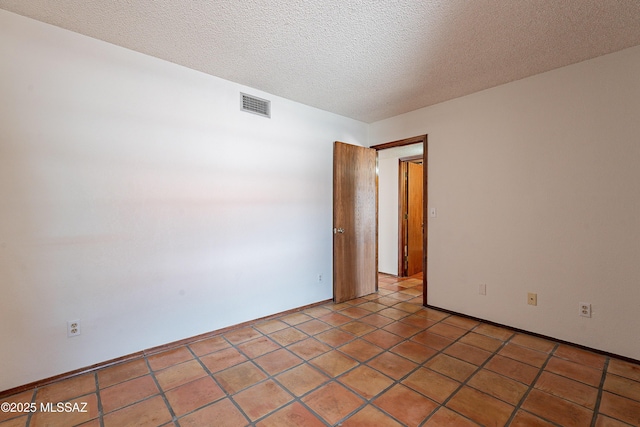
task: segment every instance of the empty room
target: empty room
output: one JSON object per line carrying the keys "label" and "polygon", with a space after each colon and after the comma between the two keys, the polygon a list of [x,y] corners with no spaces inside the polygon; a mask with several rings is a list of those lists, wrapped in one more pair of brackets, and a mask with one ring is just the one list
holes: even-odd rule
{"label": "empty room", "polygon": [[634,0],[446,1],[387,0],[167,1],[0,0],[0,427],[73,426],[556,426],[601,427],[640,426],[640,98],[640,2]]}

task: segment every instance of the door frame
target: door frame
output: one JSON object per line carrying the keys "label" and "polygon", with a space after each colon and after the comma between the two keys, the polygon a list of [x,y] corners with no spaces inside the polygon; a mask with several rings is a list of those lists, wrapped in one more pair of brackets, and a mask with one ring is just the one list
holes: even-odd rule
{"label": "door frame", "polygon": [[404,146],[419,143],[423,143],[423,220],[424,224],[423,247],[423,306],[427,306],[428,296],[427,272],[428,262],[428,254],[427,250],[428,236],[428,134],[418,136],[375,145],[368,147],[378,151],[391,148]]}
{"label": "door frame", "polygon": [[398,190],[398,273],[398,277],[407,277],[407,269],[405,265],[405,247],[408,246],[408,238],[407,240],[408,229],[407,218],[402,217],[408,214],[408,187],[407,183],[408,177],[408,163],[418,163],[422,164],[423,155],[417,155],[399,158]]}

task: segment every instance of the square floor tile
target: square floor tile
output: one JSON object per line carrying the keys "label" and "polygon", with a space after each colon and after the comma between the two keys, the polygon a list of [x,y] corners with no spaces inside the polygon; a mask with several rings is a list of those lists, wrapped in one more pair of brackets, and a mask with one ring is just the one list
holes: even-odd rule
{"label": "square floor tile", "polygon": [[[349,307],[339,312],[340,314],[348,316],[354,319],[358,319],[371,314],[372,313],[368,310],[362,308],[356,307]],[[367,301],[362,301],[365,302]]]}
{"label": "square floor tile", "polygon": [[267,378],[267,376],[251,362],[247,362],[234,366],[218,373],[213,375],[227,393],[234,394]]}
{"label": "square floor tile", "polygon": [[448,399],[454,391],[460,387],[460,383],[457,382],[434,371],[425,368],[421,368],[411,374],[401,383],[437,402],[442,403]]}
{"label": "square floor tile", "polygon": [[178,421],[181,427],[197,427],[208,426],[215,422],[215,427],[243,427],[249,425],[249,421],[247,419],[227,397],[213,404],[200,409],[179,419]]}
{"label": "square floor tile", "polygon": [[388,317],[392,319],[397,320],[401,319],[409,315],[407,312],[390,307],[379,311],[378,314]]}
{"label": "square floor tile", "polygon": [[480,325],[473,329],[474,332],[497,339],[502,341],[506,341],[514,335],[514,331],[504,328],[483,323],[480,324]]}
{"label": "square floor tile", "polygon": [[[98,400],[95,392],[69,401],[72,408],[75,406],[80,410],[84,410],[85,412],[76,411],[64,412],[39,412],[33,413],[29,425],[31,427],[62,427],[79,425],[96,418],[99,416]],[[52,402],[55,408],[56,402]]]}
{"label": "square floor tile", "polygon": [[99,370],[97,373],[99,387],[104,388],[131,379],[148,374],[150,372],[145,359],[141,358],[131,361],[122,363]]}
{"label": "square floor tile", "polygon": [[226,396],[224,392],[211,377],[207,376],[173,389],[165,393],[165,395],[174,412],[178,417],[218,400]]}
{"label": "square floor tile", "polygon": [[549,356],[548,354],[514,344],[509,341],[498,353],[500,355],[540,368],[544,365]]}
{"label": "square floor tile", "polygon": [[592,410],[594,409],[598,395],[598,389],[589,386],[583,383],[545,371],[539,377],[535,384],[535,388],[552,395],[557,396],[578,404]]}
{"label": "square floor tile", "polygon": [[468,385],[480,391],[504,401],[514,406],[518,404],[529,388],[525,385],[519,382],[485,369],[478,372],[468,381]]}
{"label": "square floor tile", "polygon": [[403,338],[399,336],[383,330],[379,329],[360,337],[363,339],[375,345],[384,349],[387,349],[397,344],[403,340]]}
{"label": "square floor tile", "polygon": [[156,373],[155,375],[158,382],[164,391],[166,391],[191,381],[203,377],[207,375],[207,373],[196,359],[176,365],[172,366]]}
{"label": "square floor tile", "polygon": [[233,330],[223,335],[229,342],[233,344],[238,344],[259,337],[263,335],[255,329],[251,327],[244,327],[242,328]]}
{"label": "square floor tile", "polygon": [[257,358],[253,361],[257,364],[270,375],[275,375],[297,365],[301,364],[304,361],[286,349],[280,349]]}
{"label": "square floor tile", "polygon": [[329,380],[329,377],[315,368],[305,363],[280,374],[276,378],[279,382],[293,394],[298,397],[299,397],[318,387]]}
{"label": "square floor tile", "polygon": [[436,350],[442,350],[453,343],[453,340],[431,332],[427,330],[414,335],[411,340],[432,348]]}
{"label": "square floor tile", "polygon": [[361,322],[369,324],[375,327],[380,328],[384,326],[393,322],[394,320],[376,313],[374,313],[359,319]]}
{"label": "square floor tile", "polygon": [[640,382],[635,381],[624,377],[611,374],[607,374],[603,389],[628,398],[638,401],[640,401]]}
{"label": "square floor tile", "polygon": [[508,427],[556,427],[556,425],[548,422],[528,412],[521,410],[519,410],[516,414],[511,423]]}
{"label": "square floor tile", "polygon": [[503,344],[503,342],[497,339],[493,338],[483,335],[471,332],[460,338],[459,342],[473,346],[490,352],[494,352],[500,348]]}
{"label": "square floor tile", "polygon": [[436,324],[437,322],[433,320],[426,318],[416,314],[414,314],[399,320],[399,322],[411,325],[417,327],[421,329],[425,329]]}
{"label": "square floor tile", "polygon": [[602,377],[602,371],[567,360],[562,359],[554,356],[549,361],[545,367],[545,370],[582,382],[595,387],[599,387]]}
{"label": "square floor tile", "polygon": [[483,363],[494,354],[479,348],[469,345],[460,342],[456,342],[444,350],[444,353],[459,359],[473,364],[480,367]]}
{"label": "square floor tile", "polygon": [[521,382],[528,385],[531,385],[539,373],[539,369],[527,364],[508,358],[496,354],[485,366],[485,368]]}
{"label": "square floor tile", "polygon": [[423,363],[430,358],[437,354],[435,350],[418,343],[411,341],[404,341],[399,344],[391,348],[390,351],[394,353],[404,357],[414,362],[419,363]]}
{"label": "square floor tile", "polygon": [[427,330],[431,333],[434,333],[449,339],[451,340],[455,340],[459,338],[468,332],[467,330],[445,323],[439,323],[434,325]]}
{"label": "square floor tile", "polygon": [[210,354],[200,357],[200,361],[208,368],[211,373],[215,373],[223,370],[235,365],[237,365],[247,360],[247,358],[237,350],[234,348],[227,348]]}
{"label": "square floor tile", "polygon": [[383,329],[396,335],[400,336],[404,338],[408,338],[414,335],[422,330],[422,329],[412,325],[397,321],[383,327]]}
{"label": "square floor tile", "polygon": [[449,324],[466,330],[469,330],[474,328],[480,324],[480,322],[476,320],[463,317],[454,315],[452,315],[443,320],[443,323]]}
{"label": "square floor tile", "polygon": [[[34,393],[33,389],[27,391],[9,396],[5,398],[0,399],[0,403],[8,403],[12,404],[27,403],[32,402]],[[13,412],[0,410],[0,423],[7,420],[12,419],[18,418],[21,414],[17,412]],[[21,423],[18,421],[14,421],[14,423]],[[23,425],[27,423],[25,418],[25,422]],[[0,427],[4,427],[1,423]]]}
{"label": "square floor tile", "polygon": [[469,387],[464,387],[456,393],[446,406],[451,409],[473,420],[481,425],[499,427],[505,426],[508,420],[515,409],[514,407],[479,391]]}
{"label": "square floor tile", "polygon": [[316,339],[332,347],[337,347],[342,345],[356,338],[356,336],[352,334],[339,329],[331,329],[315,336]]}
{"label": "square floor tile", "polygon": [[636,426],[640,426],[640,402],[635,401],[624,397],[618,396],[608,392],[604,392],[602,396],[602,400],[600,404],[599,411],[603,414]]}
{"label": "square floor tile", "polygon": [[43,387],[36,392],[36,402],[61,402],[96,391],[96,382],[94,372],[76,377],[57,382]]}
{"label": "square floor tile", "polygon": [[359,361],[363,362],[372,358],[384,351],[383,349],[373,344],[368,342],[361,339],[356,339],[338,348],[338,350]]}
{"label": "square floor tile", "polygon": [[296,328],[311,336],[318,334],[332,328],[331,326],[319,320],[313,319],[313,320],[300,324],[296,325]]}
{"label": "square floor tile", "polygon": [[371,405],[368,405],[339,425],[342,427],[403,427],[401,424],[389,416]]}
{"label": "square floor tile", "polygon": [[444,354],[438,354],[423,365],[426,367],[458,381],[464,381],[472,375],[477,368],[477,366],[449,356]]}
{"label": "square floor tile", "polygon": [[515,344],[535,350],[540,351],[545,353],[549,353],[556,347],[556,343],[548,340],[532,336],[526,335],[521,333],[517,333],[509,342]]}
{"label": "square floor tile", "polygon": [[332,326],[339,326],[348,322],[353,321],[351,317],[343,315],[339,313],[335,312],[328,314],[318,319]]}
{"label": "square floor tile", "polygon": [[277,319],[272,319],[274,320],[270,320],[256,324],[254,327],[264,334],[269,334],[285,328],[289,327],[290,325],[282,321]]}
{"label": "square floor tile", "polygon": [[250,358],[254,358],[276,350],[283,347],[273,341],[268,337],[264,336],[237,345],[237,349],[243,353]]}
{"label": "square floor tile", "polygon": [[295,343],[287,347],[291,351],[303,359],[309,360],[318,356],[331,350],[331,348],[325,344],[320,342],[314,338],[308,338],[301,341]]}
{"label": "square floor tile", "polygon": [[330,424],[334,425],[361,406],[365,401],[345,387],[335,382],[332,382],[303,397],[303,402]]}
{"label": "square floor tile", "polygon": [[290,327],[273,333],[269,335],[271,339],[283,346],[287,346],[294,343],[302,340],[308,338],[308,335],[304,333],[293,327]]}
{"label": "square floor tile", "polygon": [[354,391],[367,400],[372,398],[377,395],[382,391],[392,385],[394,381],[381,373],[364,365],[362,365],[345,374],[339,378],[339,381]]}
{"label": "square floor tile", "polygon": [[384,393],[373,401],[374,405],[388,413],[405,425],[415,426],[419,425],[430,415],[431,415],[438,406],[437,404],[416,392],[402,385],[396,385]]}
{"label": "square floor tile", "polygon": [[164,369],[170,366],[191,360],[194,358],[192,353],[184,346],[148,356],[147,359],[152,370],[156,371]]}
{"label": "square floor tile", "polygon": [[239,405],[247,416],[253,421],[264,416],[294,399],[287,391],[286,391],[272,380],[267,380],[251,387],[235,395],[233,398]]}
{"label": "square floor tile", "polygon": [[417,364],[405,358],[390,352],[385,352],[366,363],[367,365],[375,369],[396,380],[398,380],[406,375],[417,367]]}
{"label": "square floor tile", "polygon": [[478,427],[479,425],[464,417],[450,410],[445,407],[440,407],[435,413],[424,425],[424,427]]}
{"label": "square floor tile", "polygon": [[522,405],[522,408],[534,414],[561,425],[590,426],[593,414],[590,410],[561,398],[553,396],[536,389],[534,389],[529,394]]}
{"label": "square floor tile", "polygon": [[377,328],[373,326],[364,322],[357,321],[353,321],[340,326],[340,330],[347,332],[356,336],[361,336],[372,331]]}
{"label": "square floor tile", "polygon": [[189,344],[189,346],[194,353],[198,356],[202,356],[232,346],[221,336],[216,336],[211,338],[206,339]]}
{"label": "square floor tile", "polygon": [[621,376],[640,382],[640,365],[631,363],[617,359],[611,358],[608,365],[607,372]]}
{"label": "square floor tile", "polygon": [[280,318],[280,320],[292,326],[312,320],[312,317],[300,312],[299,313],[295,313],[287,315],[284,316]]}
{"label": "square floor tile", "polygon": [[582,365],[588,366],[595,369],[602,370],[606,359],[604,356],[572,346],[560,344],[553,354],[557,357],[575,362]]}
{"label": "square floor tile", "polygon": [[337,351],[333,350],[311,360],[310,363],[320,369],[331,377],[336,377],[357,365],[358,365],[358,362],[347,356]]}
{"label": "square floor tile", "polygon": [[319,419],[306,408],[298,402],[295,402],[278,410],[256,424],[259,427],[297,427],[301,426],[310,427],[324,427],[326,424]]}
{"label": "square floor tile", "polygon": [[111,412],[159,393],[158,387],[151,375],[147,375],[126,381],[104,389],[99,392],[104,413]]}
{"label": "square floor tile", "polygon": [[159,395],[105,415],[103,419],[105,427],[119,427],[132,425],[132,421],[135,420],[135,425],[142,427],[156,427],[171,421],[172,417],[163,399]]}

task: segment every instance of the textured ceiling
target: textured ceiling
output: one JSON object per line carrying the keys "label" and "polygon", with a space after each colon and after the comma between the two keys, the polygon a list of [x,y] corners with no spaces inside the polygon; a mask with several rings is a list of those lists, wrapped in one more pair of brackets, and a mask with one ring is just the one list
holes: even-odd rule
{"label": "textured ceiling", "polygon": [[299,102],[366,122],[379,120],[549,70],[640,44],[640,0],[209,0],[0,0],[0,8],[10,11]]}

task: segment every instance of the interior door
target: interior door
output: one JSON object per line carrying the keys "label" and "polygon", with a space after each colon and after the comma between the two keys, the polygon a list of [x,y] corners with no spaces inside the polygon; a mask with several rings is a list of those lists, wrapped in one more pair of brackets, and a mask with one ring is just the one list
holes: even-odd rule
{"label": "interior door", "polygon": [[407,194],[408,192],[407,203],[407,275],[410,276],[420,273],[423,268],[423,165],[410,162],[408,164]]}
{"label": "interior door", "polygon": [[334,301],[338,303],[373,293],[377,291],[377,170],[377,152],[373,149],[338,142],[334,142],[333,209],[333,281]]}

